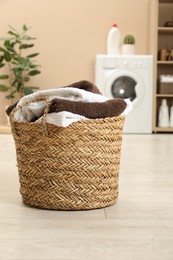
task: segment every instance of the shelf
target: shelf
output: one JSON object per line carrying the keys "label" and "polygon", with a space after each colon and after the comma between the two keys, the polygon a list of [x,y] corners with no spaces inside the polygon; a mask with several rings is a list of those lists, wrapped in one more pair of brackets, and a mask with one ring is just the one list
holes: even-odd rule
{"label": "shelf", "polygon": [[[159,118],[159,109],[161,105],[163,99],[166,99],[169,109],[171,108],[173,100],[173,90],[169,87],[172,87],[172,84],[160,84],[160,75],[172,75],[173,73],[173,26],[170,27],[164,26],[172,17],[173,9],[173,0],[159,0],[155,1],[156,7],[157,24],[155,28],[156,32],[155,46],[155,50],[153,50],[156,60],[154,68],[154,90],[153,101],[154,105],[153,114],[153,132],[157,133],[173,133],[173,127],[158,127]],[[164,94],[166,93],[172,93],[170,94]],[[165,90],[163,89],[165,86]],[[164,52],[165,49],[165,54]]]}
{"label": "shelf", "polygon": [[9,126],[4,126],[0,125],[0,134],[11,134],[11,127]]}
{"label": "shelf", "polygon": [[173,132],[173,127],[155,127],[154,131],[157,132]]}
{"label": "shelf", "polygon": [[172,97],[173,99],[173,94],[156,94],[157,97],[169,97],[167,98]]}
{"label": "shelf", "polygon": [[157,61],[157,64],[164,65],[173,65],[173,61]]}
{"label": "shelf", "polygon": [[172,4],[173,3],[172,0],[159,0],[159,4]]}
{"label": "shelf", "polygon": [[161,34],[173,34],[173,27],[158,27],[158,33]]}

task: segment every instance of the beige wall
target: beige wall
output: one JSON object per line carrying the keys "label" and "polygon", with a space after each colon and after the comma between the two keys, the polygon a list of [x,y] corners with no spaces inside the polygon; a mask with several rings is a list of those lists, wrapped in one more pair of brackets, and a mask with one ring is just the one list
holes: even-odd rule
{"label": "beige wall", "polygon": [[[0,0],[0,7],[1,12],[0,21],[0,37],[5,35],[9,24],[16,28],[20,29],[24,23],[33,27],[30,34],[37,37],[36,45],[34,51],[40,52],[40,56],[36,60],[42,65],[41,69],[42,73],[33,79],[32,84],[44,89],[71,83],[79,80],[84,79],[94,82],[94,67],[96,54],[102,54],[106,53],[106,40],[108,31],[113,22],[117,22],[122,34],[129,32],[133,32],[136,37],[136,50],[137,54],[147,54],[149,51],[149,4],[150,0]],[[7,102],[4,98],[4,94],[0,92],[0,124],[5,124],[5,114],[3,110],[4,106]]]}

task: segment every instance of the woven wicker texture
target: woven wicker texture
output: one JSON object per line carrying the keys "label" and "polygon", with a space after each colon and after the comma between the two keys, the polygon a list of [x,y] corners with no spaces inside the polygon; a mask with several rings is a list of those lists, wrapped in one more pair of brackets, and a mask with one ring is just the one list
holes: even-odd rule
{"label": "woven wicker texture", "polygon": [[106,207],[115,203],[118,197],[118,182],[122,136],[124,117],[115,117],[103,119],[87,120],[75,123],[66,128],[62,128],[51,124],[46,124],[46,132],[45,125],[33,123],[17,122],[13,121],[14,113],[11,114],[11,121],[12,131],[15,142],[20,185],[20,192],[23,198],[23,202],[29,205],[41,208],[50,209],[75,210],[98,208]]}
{"label": "woven wicker texture", "polygon": [[159,89],[159,93],[162,94],[173,94],[173,83],[160,83]]}

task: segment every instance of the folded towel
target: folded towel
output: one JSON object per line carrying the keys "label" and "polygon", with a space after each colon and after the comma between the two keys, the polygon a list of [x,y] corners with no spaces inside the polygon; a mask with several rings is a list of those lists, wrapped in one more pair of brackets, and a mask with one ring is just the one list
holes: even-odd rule
{"label": "folded towel", "polygon": [[69,87],[82,89],[90,92],[98,94],[102,94],[100,91],[95,85],[88,81],[84,80],[78,82],[76,82],[66,86],[63,86],[63,88]]}
{"label": "folded towel", "polygon": [[[64,111],[63,112],[55,113],[48,114],[46,117],[46,122],[52,124],[53,124],[60,127],[66,127],[75,122],[82,120],[87,120],[87,118],[83,116],[76,114]],[[40,118],[36,121],[34,122],[38,123],[42,123],[42,117]]]}
{"label": "folded towel", "polygon": [[[41,97],[45,98],[47,97],[51,100],[52,100],[58,97],[59,98],[66,100],[76,101],[89,102],[104,102],[110,99],[102,95],[89,92],[82,89],[73,88],[69,87],[70,88],[61,88],[45,90],[39,91],[35,93],[25,96],[21,98],[17,105],[17,107],[24,106],[18,110],[15,114],[15,118],[17,121],[21,121],[28,122],[34,121],[42,115],[43,115],[45,106],[46,106],[46,101],[31,102],[34,100]],[[27,103],[29,103],[27,105],[23,105]]]}
{"label": "folded towel", "polygon": [[[65,127],[76,121],[83,120],[101,118],[117,116],[122,115],[124,116],[128,114],[132,108],[132,102],[128,99],[124,100],[119,98],[114,99],[110,99],[98,93],[98,89],[93,84],[83,81],[59,88],[46,90],[42,90],[26,96],[20,99],[16,106],[17,106],[18,110],[16,111],[14,116],[17,121],[30,122],[42,122],[42,118],[46,105],[46,99],[50,99],[50,103],[48,113],[46,117],[46,122],[60,126]],[[90,92],[90,90],[95,92],[96,93]],[[74,85],[76,87],[71,87]]]}
{"label": "folded towel", "polygon": [[[67,85],[59,88],[70,88],[68,87],[82,89],[89,92],[98,94],[102,94],[101,93],[97,87],[95,85],[88,81],[84,80],[78,82],[76,82],[69,85]],[[7,115],[9,116],[11,112],[17,105],[19,101],[17,101],[17,102],[7,108],[6,111]]]}
{"label": "folded towel", "polygon": [[172,83],[173,81],[173,75],[160,75],[160,82],[163,83]]}
{"label": "folded towel", "polygon": [[126,101],[120,98],[108,100],[104,102],[88,102],[74,101],[56,98],[52,100],[50,105],[49,112],[49,113],[65,111],[68,111],[72,113],[82,115],[86,117],[91,119],[102,118],[117,116],[119,116],[125,109],[127,105]]}
{"label": "folded towel", "polygon": [[[61,112],[58,112],[47,114],[46,118],[46,122],[52,124],[53,124],[60,127],[66,127],[75,122],[82,120],[86,120],[89,119],[85,117],[80,115],[65,111]],[[125,100],[127,106],[123,113],[121,115],[125,116],[126,115],[131,111],[132,107],[132,102],[128,99]],[[39,119],[34,122],[38,123],[42,123],[42,117],[39,118]],[[90,104],[92,104],[91,102]]]}

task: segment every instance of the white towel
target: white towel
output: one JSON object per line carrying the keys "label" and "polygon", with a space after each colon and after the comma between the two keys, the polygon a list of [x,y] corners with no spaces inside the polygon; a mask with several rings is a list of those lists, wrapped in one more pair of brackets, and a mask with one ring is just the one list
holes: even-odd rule
{"label": "white towel", "polygon": [[173,83],[173,76],[171,75],[160,75],[160,82],[163,83]]}
{"label": "white towel", "polygon": [[[46,116],[46,122],[52,124],[53,124],[60,127],[66,127],[70,125],[75,122],[82,120],[87,120],[89,119],[85,117],[81,115],[80,115],[65,111],[61,111],[63,112],[53,113],[51,113]],[[42,121],[42,117],[35,122],[37,123],[41,123]]]}
{"label": "white towel", "polygon": [[125,110],[121,113],[121,116],[126,116],[130,113],[133,108],[133,104],[132,103],[130,100],[131,99],[124,99],[124,101],[125,101],[127,105]]}

